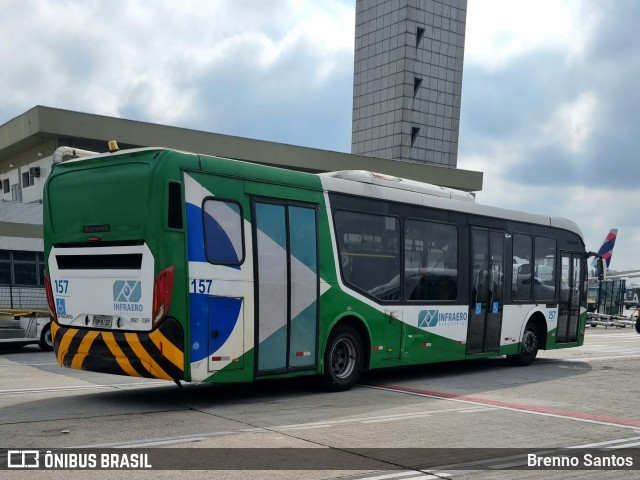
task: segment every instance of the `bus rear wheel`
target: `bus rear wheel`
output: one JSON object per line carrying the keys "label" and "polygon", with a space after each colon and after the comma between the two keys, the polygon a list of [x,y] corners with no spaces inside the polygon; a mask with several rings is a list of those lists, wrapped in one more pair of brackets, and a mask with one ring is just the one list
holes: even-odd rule
{"label": "bus rear wheel", "polygon": [[356,384],[362,371],[363,355],[363,351],[362,342],[358,333],[350,325],[342,325],[335,328],[330,335],[324,357],[324,387],[331,391],[346,391]]}
{"label": "bus rear wheel", "polygon": [[53,346],[53,341],[51,331],[51,327],[50,323],[43,327],[38,344],[41,350],[46,351],[52,351],[54,347]]}
{"label": "bus rear wheel", "polygon": [[529,323],[525,328],[521,344],[521,349],[520,353],[512,355],[507,355],[507,358],[510,364],[516,366],[529,366],[535,359],[539,350],[540,338],[538,330],[533,324]]}

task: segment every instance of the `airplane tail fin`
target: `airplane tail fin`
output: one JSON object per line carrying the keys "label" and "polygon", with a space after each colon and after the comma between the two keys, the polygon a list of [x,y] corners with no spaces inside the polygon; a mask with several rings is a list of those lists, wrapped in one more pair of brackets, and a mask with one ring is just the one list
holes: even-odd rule
{"label": "airplane tail fin", "polygon": [[615,243],[617,237],[618,229],[611,229],[597,253],[600,254],[606,262],[607,268],[610,266],[613,250]]}

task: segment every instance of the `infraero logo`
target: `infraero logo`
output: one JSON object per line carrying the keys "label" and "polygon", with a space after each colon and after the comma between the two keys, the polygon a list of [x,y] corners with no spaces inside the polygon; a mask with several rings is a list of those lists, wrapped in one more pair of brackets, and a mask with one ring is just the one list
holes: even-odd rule
{"label": "infraero logo", "polygon": [[141,281],[130,281],[116,280],[113,285],[113,298],[114,302],[131,303],[138,303],[141,299]]}
{"label": "infraero logo", "polygon": [[444,312],[440,313],[439,310],[421,310],[418,316],[418,328],[426,328],[428,327],[432,328],[440,325],[440,327],[448,327],[461,325],[468,321],[468,312]]}
{"label": "infraero logo", "polygon": [[439,316],[439,310],[423,310],[419,313],[418,320],[418,326],[422,328],[429,327],[434,327],[438,324]]}

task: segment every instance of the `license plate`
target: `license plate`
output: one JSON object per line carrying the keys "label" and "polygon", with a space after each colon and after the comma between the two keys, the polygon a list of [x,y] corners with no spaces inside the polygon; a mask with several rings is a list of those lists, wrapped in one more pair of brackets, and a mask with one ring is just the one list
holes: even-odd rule
{"label": "license plate", "polygon": [[93,326],[95,327],[106,328],[110,328],[112,325],[112,316],[102,315],[94,315],[93,318]]}

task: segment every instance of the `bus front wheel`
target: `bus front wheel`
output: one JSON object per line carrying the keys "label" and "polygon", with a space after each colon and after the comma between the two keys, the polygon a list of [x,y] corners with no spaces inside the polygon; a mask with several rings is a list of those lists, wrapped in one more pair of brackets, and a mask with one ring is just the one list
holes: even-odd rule
{"label": "bus front wheel", "polygon": [[359,335],[355,329],[348,325],[340,325],[333,330],[329,338],[325,352],[324,359],[324,384],[327,389],[333,391],[345,391],[354,386],[357,382],[361,373],[363,360],[363,351],[362,342]]}
{"label": "bus front wheel", "polygon": [[535,359],[539,349],[540,341],[538,329],[532,324],[527,324],[523,335],[520,353],[512,355],[507,355],[507,358],[510,364],[516,366],[529,366]]}

